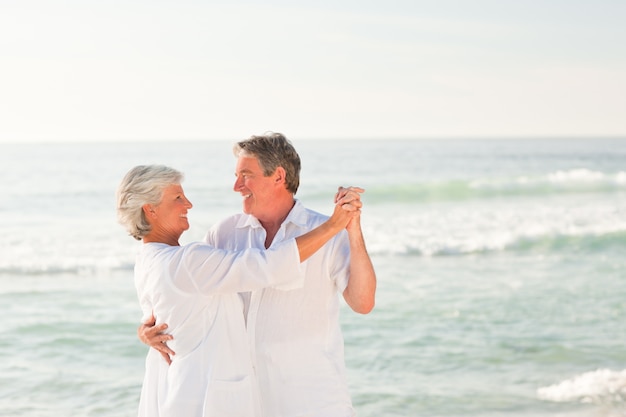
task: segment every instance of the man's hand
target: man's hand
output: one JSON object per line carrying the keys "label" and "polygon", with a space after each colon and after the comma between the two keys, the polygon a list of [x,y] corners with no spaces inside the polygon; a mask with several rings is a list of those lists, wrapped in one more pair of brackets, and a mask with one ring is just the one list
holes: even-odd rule
{"label": "man's hand", "polygon": [[361,194],[365,191],[363,188],[352,186],[348,187],[344,187],[340,186],[335,196],[335,203],[337,203],[342,199],[350,200],[350,204],[356,212],[355,214],[349,222],[346,228],[349,232],[353,232],[360,233],[360,210],[363,205],[361,201]]}
{"label": "man's hand", "polygon": [[334,202],[336,203],[342,198],[348,195],[352,197],[352,200],[360,201],[360,194],[365,191],[363,188],[352,186],[347,187],[339,186],[337,192],[335,196]]}
{"label": "man's hand", "polygon": [[145,344],[159,351],[168,364],[171,364],[171,359],[170,355],[175,355],[175,352],[167,346],[166,342],[174,338],[170,335],[163,332],[169,327],[165,323],[155,326],[156,322],[156,318],[152,315],[147,322],[141,324],[138,328],[137,332],[139,340]]}

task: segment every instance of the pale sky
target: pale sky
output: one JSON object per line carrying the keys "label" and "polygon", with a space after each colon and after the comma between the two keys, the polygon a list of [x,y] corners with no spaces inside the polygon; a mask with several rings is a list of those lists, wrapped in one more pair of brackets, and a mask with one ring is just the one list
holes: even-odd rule
{"label": "pale sky", "polygon": [[626,136],[626,0],[380,0],[255,1],[168,0],[0,0],[0,142],[183,139],[238,139],[272,130],[285,133],[289,138],[427,138],[450,137]]}

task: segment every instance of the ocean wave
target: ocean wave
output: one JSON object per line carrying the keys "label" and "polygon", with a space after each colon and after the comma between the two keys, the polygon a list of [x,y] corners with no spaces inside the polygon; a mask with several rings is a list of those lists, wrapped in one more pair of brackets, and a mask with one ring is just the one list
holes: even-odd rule
{"label": "ocean wave", "polygon": [[605,405],[623,405],[626,401],[626,370],[618,371],[614,371],[607,369],[598,369],[598,370],[581,374],[553,385],[540,388],[537,391],[538,398],[542,400],[556,402],[572,402]]}
{"label": "ocean wave", "polygon": [[404,184],[392,184],[369,186],[364,197],[370,203],[399,202],[418,202],[461,201],[505,197],[523,197],[560,195],[584,193],[609,193],[626,191],[626,172],[622,171],[611,174],[585,169],[574,169],[552,172],[539,176],[520,176],[508,178],[463,179],[457,180],[412,183]]}
{"label": "ocean wave", "polygon": [[626,231],[618,231],[618,232],[578,234],[549,234],[532,236],[524,235],[516,235],[511,232],[505,232],[486,234],[478,233],[474,236],[433,236],[421,239],[389,240],[372,239],[368,245],[369,254],[379,256],[392,255],[426,257],[459,256],[508,252],[521,254],[526,253],[556,253],[564,251],[572,253],[594,253],[613,250],[622,250],[626,244]]}
{"label": "ocean wave", "polygon": [[[450,256],[485,255],[496,253],[539,253],[543,254],[563,252],[578,253],[595,253],[614,250],[621,251],[626,245],[626,230],[603,233],[595,232],[584,234],[549,234],[533,236],[517,235],[513,232],[476,233],[475,235],[437,235],[416,237],[392,235],[383,236],[379,233],[367,239],[369,253],[373,256],[445,257]],[[132,275],[134,264],[131,259],[96,259],[74,258],[62,260],[42,257],[34,262],[15,260],[10,263],[0,264],[0,277],[27,276],[48,276],[67,275],[90,276],[121,272]]]}
{"label": "ocean wave", "polygon": [[0,277],[5,276],[44,276],[71,275],[90,276],[122,271],[127,271],[132,274],[134,264],[129,262],[100,262],[96,260],[87,261],[83,260],[69,260],[47,259],[41,258],[34,262],[26,262],[14,261],[0,265]]}

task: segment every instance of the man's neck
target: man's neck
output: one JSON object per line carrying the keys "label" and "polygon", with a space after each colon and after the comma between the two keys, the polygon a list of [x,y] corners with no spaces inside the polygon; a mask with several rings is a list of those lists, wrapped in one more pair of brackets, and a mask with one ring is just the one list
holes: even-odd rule
{"label": "man's neck", "polygon": [[285,202],[276,206],[270,216],[262,219],[258,219],[262,226],[266,232],[265,248],[269,248],[276,234],[294,206],[296,201],[292,198],[289,200],[285,200]]}

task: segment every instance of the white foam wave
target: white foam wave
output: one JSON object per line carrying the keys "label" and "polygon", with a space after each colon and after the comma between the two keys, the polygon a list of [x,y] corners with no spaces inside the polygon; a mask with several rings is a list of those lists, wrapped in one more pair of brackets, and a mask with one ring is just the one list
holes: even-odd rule
{"label": "white foam wave", "polygon": [[546,401],[559,402],[574,402],[600,404],[609,404],[622,403],[626,402],[626,370],[618,371],[614,371],[606,369],[599,369],[595,371],[584,373],[556,384],[540,388],[537,391],[538,398]]}
{"label": "white foam wave", "polygon": [[474,189],[485,189],[498,190],[511,189],[515,190],[536,189],[543,189],[547,187],[551,189],[579,189],[583,190],[591,188],[611,189],[616,188],[620,189],[626,186],[626,172],[622,171],[615,173],[606,173],[585,168],[577,168],[568,170],[559,170],[540,176],[527,176],[523,175],[510,179],[501,179],[475,180],[470,183],[470,187]]}
{"label": "white foam wave", "polygon": [[580,169],[576,169],[564,171],[560,170],[550,174],[547,177],[548,181],[552,183],[559,183],[559,184],[571,182],[580,182],[589,183],[607,181],[612,182],[613,177],[600,172],[582,168]]}
{"label": "white foam wave", "polygon": [[0,243],[0,251],[3,255],[0,259],[0,275],[81,274],[89,274],[117,270],[124,270],[131,269],[134,262],[135,249],[134,242],[118,230],[105,224],[102,228],[90,227],[90,225],[70,225],[66,227],[62,224],[42,224],[40,228],[26,227],[4,228],[10,238]]}
{"label": "white foam wave", "polygon": [[431,256],[454,255],[523,249],[536,247],[546,249],[569,240],[588,239],[597,240],[603,237],[626,232],[626,211],[618,207],[620,201],[609,201],[598,199],[594,201],[567,200],[549,203],[535,200],[523,201],[489,202],[491,204],[416,206],[412,212],[382,213],[364,220],[364,228],[370,253]]}
{"label": "white foam wave", "polygon": [[115,270],[125,270],[132,271],[133,265],[132,261],[126,260],[108,255],[101,257],[86,256],[80,257],[69,256],[61,257],[39,257],[35,259],[27,260],[23,258],[17,259],[12,259],[0,262],[0,275],[47,275],[66,274],[91,275],[109,272]]}

